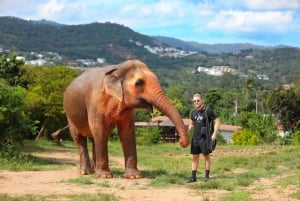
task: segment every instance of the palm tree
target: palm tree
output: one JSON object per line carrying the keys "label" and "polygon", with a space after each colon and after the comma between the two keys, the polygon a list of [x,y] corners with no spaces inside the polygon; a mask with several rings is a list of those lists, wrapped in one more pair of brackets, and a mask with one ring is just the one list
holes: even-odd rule
{"label": "palm tree", "polygon": [[[252,109],[248,107],[252,106],[251,105],[251,103],[254,103],[251,98],[255,95],[256,96],[257,92],[256,87],[257,89],[257,85],[255,80],[253,79],[247,79],[243,86],[242,92],[245,96],[244,95],[244,100],[245,108]],[[258,97],[254,97],[256,98]]]}

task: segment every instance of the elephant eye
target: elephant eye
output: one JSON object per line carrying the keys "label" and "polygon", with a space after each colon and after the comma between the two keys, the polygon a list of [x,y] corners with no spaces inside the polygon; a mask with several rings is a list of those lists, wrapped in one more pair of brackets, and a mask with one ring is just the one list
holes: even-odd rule
{"label": "elephant eye", "polygon": [[145,84],[146,83],[142,80],[138,79],[135,84],[137,87],[143,87]]}

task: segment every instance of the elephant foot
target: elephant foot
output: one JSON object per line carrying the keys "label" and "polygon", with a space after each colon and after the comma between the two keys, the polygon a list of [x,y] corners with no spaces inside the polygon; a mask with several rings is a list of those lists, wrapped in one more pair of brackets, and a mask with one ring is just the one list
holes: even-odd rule
{"label": "elephant foot", "polygon": [[127,169],[123,175],[124,178],[127,179],[141,179],[142,177],[141,173],[136,169]]}
{"label": "elephant foot", "polygon": [[93,174],[94,171],[90,168],[80,168],[80,174],[82,175],[86,175]]}
{"label": "elephant foot", "polygon": [[113,176],[111,172],[106,170],[96,170],[95,172],[95,176],[99,178],[105,178],[110,179],[108,178],[113,178]]}

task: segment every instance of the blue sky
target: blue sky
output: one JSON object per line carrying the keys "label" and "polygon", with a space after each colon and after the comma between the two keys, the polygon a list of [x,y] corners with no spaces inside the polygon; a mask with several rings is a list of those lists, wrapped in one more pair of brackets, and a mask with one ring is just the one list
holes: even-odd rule
{"label": "blue sky", "polygon": [[195,41],[201,43],[211,44],[220,43],[251,43],[272,46],[281,44],[300,47],[300,0],[134,0],[136,1],[128,0],[20,0],[16,1],[6,0],[0,0],[0,16],[13,16],[25,19],[38,20],[45,19],[68,25],[81,24],[86,24],[94,22],[111,22],[121,24],[130,28],[139,33],[151,36],[156,36],[158,35],[172,37],[187,41]]}

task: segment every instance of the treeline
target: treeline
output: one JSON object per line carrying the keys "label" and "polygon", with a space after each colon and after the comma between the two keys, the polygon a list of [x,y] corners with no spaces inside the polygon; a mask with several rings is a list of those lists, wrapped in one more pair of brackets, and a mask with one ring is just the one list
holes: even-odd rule
{"label": "treeline", "polygon": [[[33,139],[40,135],[51,140],[51,134],[59,129],[65,127],[67,123],[62,104],[63,94],[65,87],[81,72],[61,66],[49,67],[39,67],[24,65],[23,61],[18,61],[15,56],[6,57],[4,54],[0,61],[0,131],[1,135],[0,142],[1,146],[21,142],[25,139]],[[238,125],[244,128],[233,135],[233,143],[238,144],[287,143],[300,144],[300,130],[299,126],[300,114],[300,76],[293,81],[293,86],[288,89],[284,89],[281,85],[277,85],[270,89],[266,89],[260,86],[256,79],[247,79],[240,83],[240,86],[229,88],[211,88],[207,85],[207,90],[203,93],[205,104],[215,110],[219,115],[223,123]],[[181,83],[177,82],[176,76],[171,80],[162,78],[164,72],[159,72],[162,83],[167,95],[183,117],[188,118],[192,107],[191,97],[199,88],[193,84],[203,82],[205,76],[201,75],[194,76],[194,81],[186,80],[185,83],[192,83],[189,88],[185,88]],[[137,121],[149,121],[150,115],[144,110],[137,110]],[[278,132],[276,128],[279,124],[287,134],[284,139],[278,137]],[[66,131],[59,137],[64,138],[69,138],[68,131]],[[234,79],[229,77],[233,75],[225,74],[221,79]],[[161,115],[156,110],[152,116]],[[182,73],[177,71],[177,77]]]}

